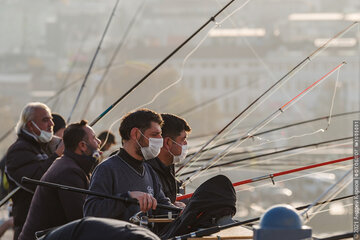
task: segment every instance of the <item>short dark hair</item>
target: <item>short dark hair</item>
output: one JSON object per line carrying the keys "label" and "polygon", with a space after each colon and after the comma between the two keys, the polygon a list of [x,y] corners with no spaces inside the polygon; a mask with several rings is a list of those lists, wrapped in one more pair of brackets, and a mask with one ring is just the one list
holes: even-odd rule
{"label": "short dark hair", "polygon": [[172,114],[161,114],[162,120],[163,118],[164,123],[162,126],[162,137],[169,137],[173,139],[180,135],[182,131],[189,132],[191,132],[191,129],[187,122],[182,118]]}
{"label": "short dark hair", "polygon": [[53,132],[55,133],[59,130],[66,127],[66,123],[64,119],[61,115],[56,113],[53,113],[51,114],[53,119],[52,119],[54,123]]}
{"label": "short dark hair", "polygon": [[[112,144],[116,144],[115,139],[114,133],[113,135],[110,131],[104,131],[102,132],[98,135],[99,140],[100,139],[102,143],[103,144],[110,143]],[[104,142],[106,138],[107,138],[107,139],[106,143],[104,143]]]}
{"label": "short dark hair", "polygon": [[88,122],[85,120],[81,120],[81,122],[77,123],[70,124],[64,131],[63,139],[64,143],[65,149],[72,151],[75,151],[78,145],[78,143],[84,140],[85,136],[87,135],[84,127],[86,126]]}
{"label": "short dark hair", "polygon": [[130,138],[130,133],[133,128],[138,128],[142,131],[144,131],[149,128],[151,127],[151,122],[155,122],[162,126],[163,122],[161,115],[151,110],[143,108],[136,111],[135,112],[131,112],[124,116],[122,119],[119,130],[122,140],[129,140]]}

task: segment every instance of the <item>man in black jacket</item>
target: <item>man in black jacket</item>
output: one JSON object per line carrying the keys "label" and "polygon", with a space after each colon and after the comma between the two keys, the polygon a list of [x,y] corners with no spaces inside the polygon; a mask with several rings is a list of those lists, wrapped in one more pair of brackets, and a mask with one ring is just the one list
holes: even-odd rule
{"label": "man in black jacket", "polygon": [[[39,180],[56,158],[62,155],[64,147],[60,139],[53,137],[53,128],[54,124],[52,120],[50,109],[44,104],[37,102],[33,102],[26,105],[23,110],[16,127],[16,132],[18,137],[15,143],[11,145],[7,152],[6,159],[6,172],[10,187],[9,192],[19,186],[22,188],[12,197],[13,203],[14,229],[14,239],[17,239],[21,231],[27,215],[35,188],[33,185],[21,185],[21,178],[24,176]],[[51,151],[51,145],[56,142],[55,152]]]}
{"label": "man in black jacket", "polygon": [[[64,154],[61,158],[57,159],[40,180],[71,186],[88,190],[91,173],[98,161],[100,142],[92,128],[88,126],[84,120],[79,123],[71,124],[65,129],[63,137],[65,148]],[[21,240],[26,240],[35,239],[35,232],[62,225],[77,219],[82,218],[83,214],[82,208],[85,200],[86,195],[77,193],[43,187],[38,187],[32,200],[28,216],[19,238]]]}
{"label": "man in black jacket", "polygon": [[146,162],[148,164],[154,169],[158,176],[160,180],[162,185],[162,189],[165,195],[170,199],[172,203],[179,207],[186,207],[182,202],[176,202],[176,196],[178,192],[180,183],[175,179],[174,163],[180,162],[185,159],[187,152],[187,135],[191,132],[191,128],[185,120],[177,116],[170,114],[160,114],[164,122],[162,128],[163,146],[158,156],[157,157]]}

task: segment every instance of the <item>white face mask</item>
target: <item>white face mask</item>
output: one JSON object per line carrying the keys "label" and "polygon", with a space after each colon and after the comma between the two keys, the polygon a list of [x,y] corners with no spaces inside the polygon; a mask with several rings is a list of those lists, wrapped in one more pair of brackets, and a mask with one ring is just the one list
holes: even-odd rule
{"label": "white face mask", "polygon": [[143,147],[136,141],[140,147],[142,153],[145,160],[153,159],[154,158],[158,156],[163,145],[163,138],[147,138],[146,135],[145,137],[141,131],[139,132],[143,135],[142,136],[149,140],[149,146],[147,147]]}
{"label": "white face mask", "polygon": [[173,157],[173,163],[179,163],[183,161],[186,157],[188,152],[188,145],[181,145],[173,140],[171,139],[174,143],[182,147],[181,154],[176,156],[177,155],[175,155],[169,151],[169,152]]}
{"label": "white face mask", "polygon": [[31,121],[36,128],[40,131],[40,135],[38,136],[37,137],[39,141],[43,143],[47,143],[50,142],[53,136],[53,133],[52,132],[48,132],[40,129],[33,121]]}

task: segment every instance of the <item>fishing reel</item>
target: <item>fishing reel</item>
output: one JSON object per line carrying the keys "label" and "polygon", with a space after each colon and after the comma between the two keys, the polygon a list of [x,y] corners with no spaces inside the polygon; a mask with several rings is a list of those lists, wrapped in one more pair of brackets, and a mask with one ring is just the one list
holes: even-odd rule
{"label": "fishing reel", "polygon": [[151,227],[152,229],[153,225],[154,224],[149,224],[152,225],[152,226],[149,226],[148,216],[146,216],[144,212],[141,211],[137,213],[131,217],[130,217],[129,221],[134,224],[147,228]]}

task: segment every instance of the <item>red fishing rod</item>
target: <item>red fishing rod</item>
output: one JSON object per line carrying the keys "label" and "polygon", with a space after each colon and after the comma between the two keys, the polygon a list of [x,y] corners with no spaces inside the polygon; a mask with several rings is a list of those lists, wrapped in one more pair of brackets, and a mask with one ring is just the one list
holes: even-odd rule
{"label": "red fishing rod", "polygon": [[207,165],[205,165],[199,169],[192,175],[185,179],[183,185],[206,170],[212,166],[227,155],[230,151],[237,147],[251,137],[268,124],[276,118],[283,113],[290,107],[303,97],[315,87],[321,83],[322,81],[326,79],[337,70],[339,70],[347,62],[342,62],[337,66],[309,86],[298,94],[293,98],[280,107],[250,130],[244,135],[232,144],[222,151],[216,154],[213,158],[209,160],[211,162]]}
{"label": "red fishing rod", "polygon": [[274,88],[281,83],[283,84],[288,80],[298,71],[302,68],[310,61],[313,59],[333,41],[333,40],[338,38],[344,34],[357,24],[359,23],[357,22],[353,22],[353,23],[338,33],[317,49],[304,59],[292,69],[288,72],[276,82],[272,85],[263,93],[259,96],[249,105],[241,112],[236,116],[224,127],[217,133],[207,142],[192,156],[184,163],[185,164],[178,169],[177,169],[176,173],[178,173],[182,169],[193,159],[201,152],[212,142],[222,133],[233,123],[245,113],[249,109]]}
{"label": "red fishing rod", "polygon": [[[341,159],[333,160],[317,164],[310,165],[303,167],[293,169],[275,173],[262,176],[245,180],[231,184],[235,187],[241,185],[252,183],[268,179],[271,179],[274,184],[274,178],[277,177],[293,173],[302,171],[319,167],[333,164],[350,160],[354,158],[353,156],[344,158]],[[190,198],[192,197],[193,193],[191,193],[176,198],[177,201]]]}

